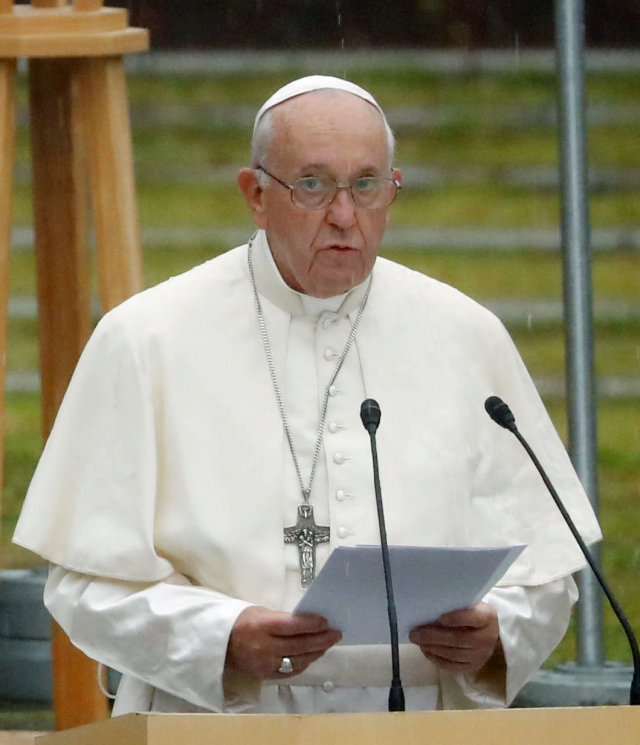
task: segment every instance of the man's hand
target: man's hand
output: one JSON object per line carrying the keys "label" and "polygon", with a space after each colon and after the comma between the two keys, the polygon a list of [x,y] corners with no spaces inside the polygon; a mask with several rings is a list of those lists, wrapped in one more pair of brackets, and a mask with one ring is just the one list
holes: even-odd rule
{"label": "man's hand", "polygon": [[452,673],[473,674],[477,672],[496,654],[501,654],[501,646],[499,642],[499,627],[497,613],[491,605],[482,602],[472,608],[453,611],[442,616],[434,623],[417,627],[410,632],[409,640],[419,646],[425,657],[442,669]]}
{"label": "man's hand", "polygon": [[[227,647],[226,666],[252,675],[260,679],[284,679],[300,673],[341,639],[341,632],[329,629],[327,621],[319,616],[305,615],[294,615],[257,606],[251,606],[244,610],[239,616],[232,630]],[[278,672],[283,657],[289,657],[293,664],[293,673],[283,674]]]}

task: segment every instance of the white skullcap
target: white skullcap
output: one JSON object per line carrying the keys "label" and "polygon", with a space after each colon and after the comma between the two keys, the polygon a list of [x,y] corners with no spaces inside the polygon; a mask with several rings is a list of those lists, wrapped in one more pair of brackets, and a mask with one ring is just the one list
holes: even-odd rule
{"label": "white skullcap", "polygon": [[331,76],[313,75],[294,80],[277,90],[263,105],[257,113],[254,123],[254,133],[261,118],[268,110],[287,100],[303,94],[322,89],[341,90],[358,96],[372,105],[384,116],[381,108],[371,94],[359,86],[351,82]]}

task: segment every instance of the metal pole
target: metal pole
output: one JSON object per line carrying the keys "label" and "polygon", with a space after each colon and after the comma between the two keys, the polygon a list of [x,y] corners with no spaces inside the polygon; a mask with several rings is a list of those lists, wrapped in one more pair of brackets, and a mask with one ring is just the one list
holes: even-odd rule
{"label": "metal pole", "polygon": [[[596,406],[593,351],[592,284],[591,272],[584,83],[584,0],[556,0],[556,51],[559,80],[560,166],[562,206],[563,287],[565,316],[565,337],[568,403],[569,449],[574,466],[596,512],[598,508]],[[594,576],[586,570],[577,575],[580,599],[577,611],[578,635],[578,664],[583,667],[601,667],[604,663],[602,594]],[[599,563],[601,553],[596,548],[595,557]]]}

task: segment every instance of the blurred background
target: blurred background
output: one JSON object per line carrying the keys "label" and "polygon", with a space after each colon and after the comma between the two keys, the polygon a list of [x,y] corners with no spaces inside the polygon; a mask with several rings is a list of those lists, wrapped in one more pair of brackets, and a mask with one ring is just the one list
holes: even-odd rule
{"label": "blurred background", "polygon": [[[398,138],[397,165],[404,171],[404,187],[394,206],[383,254],[454,285],[494,310],[508,326],[565,441],[566,422],[556,125],[553,4],[503,0],[257,0],[219,0],[215,3],[133,0],[128,3],[132,24],[151,28],[153,52],[127,60],[138,191],[147,284],[152,285],[247,240],[253,227],[234,180],[238,167],[248,164],[252,120],[258,107],[277,87],[302,74],[321,73],[345,76],[369,89],[384,107]],[[603,565],[635,628],[640,630],[640,594],[636,588],[640,561],[640,49],[640,0],[586,0],[587,88],[597,374],[601,519],[605,533]],[[37,558],[9,544],[20,507],[41,448],[27,85],[24,69],[20,78],[7,389],[7,430],[0,559],[2,568],[33,566]],[[607,608],[605,645],[609,659],[629,660],[626,642]],[[549,663],[574,659],[575,638],[570,633]]]}

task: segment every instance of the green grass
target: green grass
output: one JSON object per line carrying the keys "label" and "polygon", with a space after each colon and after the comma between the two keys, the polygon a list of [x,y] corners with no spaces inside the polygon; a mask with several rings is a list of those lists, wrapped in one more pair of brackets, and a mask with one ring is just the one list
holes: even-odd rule
{"label": "green grass", "polygon": [[[425,106],[454,105],[469,102],[473,105],[515,105],[549,103],[555,102],[555,80],[553,75],[532,73],[495,75],[473,74],[450,76],[412,71],[374,72],[349,71],[348,65],[345,71],[348,78],[372,91],[383,106],[417,105]],[[188,78],[168,75],[131,77],[129,83],[130,99],[135,104],[164,103],[210,105],[248,105],[259,106],[271,92],[301,73],[293,67],[279,74],[241,74],[230,76],[195,76]],[[627,103],[640,98],[640,84],[636,75],[601,75],[590,75],[587,81],[587,96],[590,103]]]}
{"label": "green grass", "polygon": [[[385,255],[456,287],[478,300],[513,298],[530,299],[560,299],[562,291],[562,267],[560,257],[554,254],[529,252],[463,253],[445,250],[424,252],[394,251]],[[640,255],[626,254],[602,254],[594,255],[592,267],[593,271],[594,295],[596,300],[639,300],[640,264]]]}
{"label": "green grass", "polygon": [[[640,629],[640,600],[637,590],[637,578],[640,567],[640,482],[640,400],[628,400],[615,402],[601,402],[598,409],[600,503],[600,519],[604,536],[602,547],[603,568],[608,579],[634,627]],[[605,641],[608,657],[615,660],[631,661],[626,638],[611,610],[605,606]],[[548,666],[575,658],[575,636],[571,632],[548,661]],[[566,437],[564,407],[560,404],[549,405],[550,412],[560,432]]]}
{"label": "green grass", "polygon": [[17,393],[7,395],[6,408],[6,420],[5,457],[2,499],[2,516],[0,536],[0,566],[7,569],[16,566],[27,566],[41,562],[38,558],[9,542],[14,529],[22,502],[42,447],[39,394]]}
{"label": "green grass", "polygon": [[[597,377],[615,376],[640,377],[640,347],[637,328],[596,328],[595,339],[595,362]],[[540,377],[564,377],[565,372],[564,359],[564,335],[562,329],[553,327],[545,330],[512,330],[512,336],[531,374]]]}

